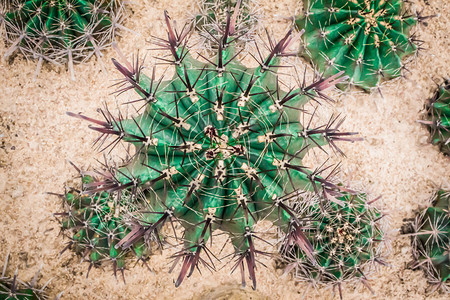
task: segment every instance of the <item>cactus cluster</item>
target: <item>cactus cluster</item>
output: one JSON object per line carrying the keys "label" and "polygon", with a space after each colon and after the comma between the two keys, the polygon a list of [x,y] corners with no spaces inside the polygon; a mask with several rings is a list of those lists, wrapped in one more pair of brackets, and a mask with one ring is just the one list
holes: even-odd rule
{"label": "cactus cluster", "polygon": [[439,190],[431,199],[432,205],[417,215],[412,225],[412,243],[413,255],[414,261],[410,264],[413,269],[418,268],[422,269],[425,273],[429,281],[436,289],[441,288],[445,291],[450,292],[450,206],[449,202],[450,198],[450,191]]}
{"label": "cactus cluster", "polygon": [[[21,281],[18,277],[18,270],[16,269],[13,277],[7,276],[6,273],[8,267],[9,253],[6,257],[2,272],[0,275],[0,299],[9,300],[42,300],[49,299],[45,291],[47,286],[48,282],[38,289],[37,285],[40,271],[36,272],[31,282],[25,282]],[[62,293],[61,293],[55,297],[55,300],[59,300]]]}
{"label": "cactus cluster", "polygon": [[[297,245],[313,260],[313,249],[303,232],[301,222],[288,202],[305,190],[314,191],[325,199],[338,198],[344,188],[331,182],[337,168],[323,165],[311,171],[301,163],[309,149],[318,147],[324,151],[327,144],[336,152],[340,152],[335,142],[355,140],[354,133],[339,131],[342,121],[337,116],[321,126],[312,126],[310,121],[300,123],[306,104],[312,100],[328,99],[323,91],[340,82],[339,74],[328,78],[320,78],[309,85],[293,80],[301,84],[283,92],[277,70],[283,64],[282,57],[296,54],[289,51],[289,47],[298,40],[290,31],[278,42],[270,41],[268,56],[260,58],[258,68],[247,68],[238,60],[235,49],[236,15],[228,14],[216,55],[203,61],[194,59],[191,55],[188,40],[189,30],[176,31],[166,13],[165,18],[168,29],[168,40],[158,39],[154,43],[168,50],[172,57],[163,59],[174,67],[174,77],[166,81],[156,79],[154,68],[151,77],[145,75],[138,59],[131,65],[119,51],[123,65],[116,60],[112,61],[124,77],[117,93],[134,90],[139,98],[130,102],[138,113],[128,119],[120,115],[114,118],[109,111],[101,110],[106,120],[96,120],[80,114],[69,114],[93,123],[91,128],[101,133],[100,144],[112,137],[111,148],[122,141],[135,146],[135,155],[122,166],[109,172],[110,176],[89,183],[89,189],[82,192],[87,194],[127,192],[145,204],[145,211],[139,211],[130,232],[114,248],[126,250],[151,232],[157,233],[165,223],[179,222],[184,230],[181,250],[173,256],[175,263],[181,262],[181,271],[174,285],[179,286],[200,264],[210,269],[215,269],[207,241],[213,238],[213,231],[219,229],[228,234],[234,249],[235,264],[231,270],[240,269],[245,284],[244,268],[248,271],[252,286],[256,288],[256,256],[265,253],[256,249],[254,241],[259,238],[253,229],[258,220],[270,220],[286,234],[286,243]],[[136,194],[145,195],[142,201]],[[316,114],[308,113],[312,119]]]}
{"label": "cactus cluster", "polygon": [[73,64],[87,59],[95,54],[100,61],[102,55],[100,51],[111,44],[117,29],[122,27],[121,22],[124,8],[121,0],[7,0],[2,3],[3,11],[1,18],[6,30],[5,38],[10,45],[4,56],[8,57],[16,51],[20,51],[25,57],[38,60],[38,73],[44,60],[58,65],[67,63],[73,79]]}
{"label": "cactus cluster", "polygon": [[[133,256],[145,264],[149,257],[152,242],[157,238],[151,233],[135,243],[132,248],[125,250],[117,249],[116,245],[130,232],[129,228],[125,225],[126,213],[131,213],[137,210],[144,195],[134,194],[127,190],[123,190],[116,193],[99,192],[92,189],[92,185],[98,181],[96,172],[83,172],[78,169],[81,175],[81,190],[72,188],[64,194],[59,196],[63,199],[64,212],[54,214],[59,217],[64,234],[69,237],[70,241],[64,251],[70,248],[84,259],[90,263],[88,273],[92,266],[98,266],[104,262],[112,263],[114,275],[117,279],[117,271],[121,272],[125,282],[124,271],[127,263]],[[106,169],[102,174],[108,173]]]}
{"label": "cactus cluster", "polygon": [[448,80],[440,86],[434,96],[431,98],[426,106],[426,120],[421,120],[420,122],[426,125],[431,135],[431,144],[439,146],[440,151],[447,155],[450,155],[450,84]]}
{"label": "cactus cluster", "polygon": [[[422,18],[404,12],[404,0],[303,0],[304,8],[304,15],[296,19],[296,26],[306,32],[303,36],[304,46],[306,50],[302,55],[313,62],[320,72],[327,76],[343,71],[350,77],[348,84],[367,90],[378,87],[383,80],[388,80],[400,76],[404,67],[403,59],[407,56],[415,53],[420,46],[421,41],[417,40],[410,32],[412,27]],[[345,89],[347,84],[338,86]]]}
{"label": "cactus cluster", "polygon": [[203,46],[206,45],[208,49],[217,50],[222,34],[221,29],[225,26],[227,18],[227,12],[236,16],[236,45],[242,47],[248,46],[248,42],[251,41],[257,32],[258,25],[261,17],[259,11],[259,6],[257,0],[201,0],[199,3],[199,12],[194,15],[193,21],[195,30],[198,32],[202,40],[200,44]]}
{"label": "cactus cluster", "polygon": [[385,265],[382,257],[384,245],[384,225],[382,212],[372,205],[378,198],[369,201],[365,193],[345,193],[332,202],[325,202],[317,196],[312,197],[305,195],[302,201],[297,201],[293,208],[299,218],[308,220],[304,227],[305,234],[312,246],[315,260],[311,261],[298,246],[282,249],[282,260],[286,265],[285,272],[292,274],[295,280],[307,282],[316,285],[330,285],[338,287],[341,298],[342,298],[341,284],[348,281],[359,280],[370,289],[366,276],[376,264]]}

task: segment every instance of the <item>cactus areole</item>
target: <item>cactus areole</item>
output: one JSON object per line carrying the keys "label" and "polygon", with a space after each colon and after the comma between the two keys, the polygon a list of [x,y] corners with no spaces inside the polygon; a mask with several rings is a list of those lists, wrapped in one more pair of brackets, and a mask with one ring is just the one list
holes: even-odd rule
{"label": "cactus areole", "polygon": [[[191,274],[200,262],[207,268],[215,269],[207,244],[216,228],[228,233],[234,247],[236,261],[233,270],[239,267],[243,275],[244,265],[248,270],[254,288],[256,288],[255,256],[264,253],[255,249],[254,239],[258,238],[252,228],[260,220],[269,220],[282,229],[290,241],[294,241],[311,257],[311,245],[302,233],[299,220],[285,201],[294,198],[304,190],[314,190],[326,197],[339,194],[341,188],[328,180],[323,171],[332,168],[322,166],[312,171],[300,163],[308,149],[329,144],[337,151],[336,141],[353,141],[352,133],[338,131],[342,121],[333,117],[329,123],[319,127],[313,127],[299,123],[302,108],[310,99],[327,97],[321,92],[340,81],[337,75],[326,79],[322,78],[308,86],[303,85],[285,92],[281,90],[277,71],[283,56],[296,54],[288,52],[288,48],[296,38],[289,33],[277,43],[270,40],[270,54],[264,59],[258,60],[260,66],[249,69],[238,61],[233,42],[235,21],[229,16],[216,56],[202,62],[192,57],[187,46],[188,30],[176,31],[166,13],[165,18],[168,29],[168,40],[157,39],[156,44],[170,52],[172,59],[162,59],[175,67],[175,75],[169,81],[155,80],[155,70],[151,77],[145,77],[139,64],[113,62],[124,77],[119,93],[134,89],[140,97],[132,102],[142,104],[139,115],[129,119],[112,117],[109,111],[103,111],[105,121],[94,120],[79,114],[68,114],[95,123],[91,128],[100,132],[103,137],[114,136],[113,144],[123,141],[135,145],[136,153],[130,162],[114,171],[111,178],[90,185],[90,193],[143,189],[151,209],[124,239],[116,247],[128,248],[146,232],[156,230],[166,222],[179,221],[184,228],[183,249],[173,257],[182,263],[181,271],[174,285],[179,286],[185,277]],[[246,278],[242,275],[243,285]]]}
{"label": "cactus areole", "polygon": [[[303,0],[305,14],[296,20],[297,27],[306,31],[303,37],[306,50],[302,55],[311,60],[326,77],[344,71],[350,78],[349,83],[365,90],[378,87],[382,80],[388,80],[400,76],[404,65],[402,58],[415,53],[421,41],[415,39],[414,35],[410,35],[410,30],[422,17],[409,15],[403,12],[403,0]],[[348,85],[338,85],[343,89]]]}

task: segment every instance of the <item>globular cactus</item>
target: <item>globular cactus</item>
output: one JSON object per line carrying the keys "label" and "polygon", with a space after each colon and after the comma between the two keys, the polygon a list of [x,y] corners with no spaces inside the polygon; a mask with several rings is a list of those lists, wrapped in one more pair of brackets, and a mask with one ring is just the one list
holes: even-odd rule
{"label": "globular cactus", "polygon": [[431,138],[430,139],[432,144],[439,146],[440,151],[447,155],[450,155],[450,85],[449,81],[445,81],[445,83],[440,86],[434,97],[430,99],[426,107],[426,120],[420,120],[419,122],[426,125],[431,134]]}
{"label": "globular cactus", "polygon": [[331,202],[323,203],[323,199],[317,196],[311,197],[305,195],[306,200],[298,201],[294,210],[300,218],[308,220],[304,227],[305,234],[312,245],[315,261],[309,260],[301,249],[294,247],[282,249],[282,261],[286,264],[285,273],[291,273],[295,280],[307,282],[314,285],[330,285],[337,288],[342,299],[342,291],[341,286],[344,282],[353,281],[360,281],[370,289],[366,275],[377,264],[386,265],[382,257],[385,244],[383,213],[372,205],[378,198],[369,201],[366,193],[359,193],[353,194],[345,193]]}
{"label": "globular cactus", "polygon": [[445,292],[450,292],[450,206],[449,202],[450,198],[450,191],[439,190],[431,200],[432,205],[417,215],[412,225],[412,231],[411,236],[414,261],[410,265],[413,269],[418,268],[422,269],[425,273],[430,283],[435,286],[435,289],[442,288]]}
{"label": "globular cactus", "polygon": [[217,50],[222,34],[221,30],[226,25],[227,13],[235,15],[236,21],[236,32],[235,37],[237,38],[236,45],[244,48],[250,40],[251,42],[257,31],[261,16],[259,12],[259,6],[257,0],[199,0],[199,6],[200,10],[193,18],[194,27],[201,37],[201,47],[206,45],[208,49]]}
{"label": "globular cactus", "polygon": [[[170,51],[173,59],[163,58],[175,68],[173,78],[167,81],[156,80],[154,69],[151,78],[144,75],[138,60],[132,65],[121,55],[125,65],[112,60],[124,78],[117,93],[135,90],[140,97],[128,103],[143,104],[133,118],[113,117],[109,111],[102,111],[106,120],[96,120],[80,114],[68,114],[94,123],[91,128],[101,133],[101,142],[109,136],[114,138],[113,146],[122,141],[134,145],[136,151],[132,159],[122,167],[111,171],[111,177],[92,182],[92,193],[131,190],[132,195],[138,191],[146,196],[146,208],[135,221],[131,231],[116,247],[127,249],[148,233],[159,229],[166,223],[179,222],[184,229],[182,250],[174,255],[174,268],[181,260],[182,268],[174,285],[178,286],[201,264],[210,269],[215,269],[207,243],[216,228],[228,233],[235,252],[236,263],[232,269],[240,268],[245,285],[244,266],[246,266],[254,289],[256,285],[256,256],[264,252],[255,249],[255,239],[259,239],[253,228],[259,220],[269,220],[286,232],[286,240],[297,243],[312,258],[310,243],[305,239],[300,222],[295,213],[285,202],[305,190],[312,190],[326,197],[338,196],[343,188],[329,181],[335,169],[321,166],[312,171],[302,165],[302,159],[310,149],[328,144],[335,150],[340,151],[336,146],[336,141],[354,141],[353,133],[339,131],[342,121],[334,116],[328,124],[316,127],[299,123],[303,106],[314,98],[327,98],[322,92],[340,81],[339,77],[321,78],[310,85],[303,85],[283,91],[277,73],[282,57],[296,54],[288,52],[288,48],[297,40],[290,32],[278,42],[270,41],[270,54],[255,68],[247,68],[237,60],[235,50],[235,17],[228,16],[216,56],[203,62],[192,58],[187,42],[188,30],[175,31],[166,13],[165,19],[168,27],[168,40],[157,39],[157,45]],[[332,170],[329,175],[324,175],[324,170]]]}
{"label": "globular cactus", "polygon": [[[36,272],[31,282],[24,282],[18,278],[18,272],[17,268],[13,277],[11,277],[6,275],[7,267],[8,266],[9,254],[6,257],[2,272],[0,275],[0,299],[9,300],[44,300],[48,298],[46,291],[47,286],[49,282],[48,282],[39,288],[37,285],[40,271]],[[62,292],[54,298],[55,300],[60,299]]]}
{"label": "globular cactus", "polygon": [[[349,84],[368,90],[379,86],[382,80],[388,80],[400,76],[404,67],[403,59],[407,56],[416,53],[421,42],[410,33],[411,29],[422,17],[411,15],[403,11],[403,0],[303,0],[305,14],[296,20],[296,26],[305,32],[303,39],[306,50],[302,55],[313,62],[320,72],[327,76],[343,71],[350,77]],[[349,85],[345,84],[338,87],[344,88]]]}
{"label": "globular cactus", "polygon": [[124,223],[126,214],[137,210],[141,201],[145,201],[144,195],[133,194],[128,190],[104,192],[97,191],[91,186],[99,182],[95,172],[84,172],[77,169],[82,177],[82,183],[81,190],[72,188],[63,195],[59,195],[63,200],[64,212],[54,214],[60,218],[63,231],[71,240],[62,252],[70,248],[90,263],[87,276],[92,266],[98,266],[104,262],[112,263],[114,275],[117,279],[117,271],[121,272],[125,282],[124,271],[127,263],[134,255],[138,261],[142,261],[148,268],[147,261],[151,252],[152,242],[158,238],[151,232],[133,245],[130,249],[122,250],[115,247],[130,231]]}
{"label": "globular cactus", "polygon": [[8,57],[18,50],[28,58],[37,59],[38,63],[37,74],[44,60],[55,64],[67,64],[73,79],[73,63],[83,61],[95,54],[100,61],[102,55],[100,51],[111,44],[118,28],[123,28],[120,24],[124,9],[121,0],[7,0],[2,4],[4,12],[2,17],[6,28],[6,39],[10,46],[3,56]]}

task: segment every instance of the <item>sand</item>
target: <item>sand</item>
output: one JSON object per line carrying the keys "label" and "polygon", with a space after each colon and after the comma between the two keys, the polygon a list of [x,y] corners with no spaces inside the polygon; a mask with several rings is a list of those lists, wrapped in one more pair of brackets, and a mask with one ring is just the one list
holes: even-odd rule
{"label": "sand", "polygon": [[[106,101],[112,105],[116,102],[111,93],[114,89],[110,87],[119,76],[109,61],[116,54],[111,50],[104,53],[108,74],[103,73],[95,58],[84,64],[75,66],[76,82],[71,81],[68,71],[45,65],[35,83],[33,77],[36,62],[26,61],[20,54],[10,61],[0,63],[0,262],[11,252],[9,274],[18,268],[22,278],[27,281],[42,266],[42,282],[52,279],[48,289],[51,297],[64,290],[64,299],[298,299],[307,289],[306,284],[297,284],[288,277],[281,277],[281,272],[269,258],[261,258],[268,267],[259,266],[257,271],[258,287],[256,292],[239,287],[240,274],[230,274],[230,265],[211,275],[205,269],[202,275],[197,272],[179,288],[173,287],[174,274],[168,274],[168,256],[174,251],[165,251],[152,257],[150,262],[154,274],[139,265],[126,270],[126,284],[115,280],[110,266],[92,270],[87,280],[86,275],[88,265],[69,251],[59,256],[60,251],[68,241],[59,234],[59,227],[52,214],[61,210],[61,200],[45,192],[63,192],[64,182],[77,174],[67,161],[72,161],[86,168],[96,164],[94,159],[102,157],[90,145],[96,134],[88,130],[86,124],[66,116],[65,111],[82,112],[94,117],[96,108]],[[360,285],[345,285],[344,299],[444,299],[449,296],[441,293],[426,296],[428,284],[421,271],[413,271],[405,268],[412,257],[409,238],[400,236],[399,230],[405,218],[412,218],[417,210],[426,206],[433,192],[437,187],[450,184],[450,159],[439,153],[437,148],[429,144],[427,131],[415,121],[421,118],[423,105],[435,90],[437,82],[450,75],[449,33],[450,23],[450,2],[446,0],[416,0],[411,8],[416,11],[423,11],[423,15],[441,14],[418,28],[418,37],[425,41],[425,49],[409,67],[407,78],[389,82],[382,88],[383,98],[378,94],[369,95],[356,91],[342,95],[332,93],[338,101],[334,108],[326,105],[324,113],[337,112],[347,116],[343,130],[358,131],[365,140],[356,144],[340,144],[347,156],[342,162],[342,176],[346,179],[350,178],[376,195],[382,195],[384,210],[389,214],[391,229],[391,244],[388,260],[390,267],[382,268],[369,279],[376,296]],[[139,49],[143,52],[150,47],[146,41],[151,35],[164,36],[163,10],[167,9],[175,20],[184,20],[186,12],[194,12],[191,1],[134,1],[129,3],[131,16],[124,24],[138,33],[123,32],[118,42],[124,53],[131,55]],[[294,0],[262,1],[266,23],[275,36],[280,36],[290,25],[286,17],[301,11]],[[328,289],[309,290],[306,298],[329,299],[333,292]],[[7,48],[1,41],[0,54]],[[222,245],[217,238],[215,249]]]}

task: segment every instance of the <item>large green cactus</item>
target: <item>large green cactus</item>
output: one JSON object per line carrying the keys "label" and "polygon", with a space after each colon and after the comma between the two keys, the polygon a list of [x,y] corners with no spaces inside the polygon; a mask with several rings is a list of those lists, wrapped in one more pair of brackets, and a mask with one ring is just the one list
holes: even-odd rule
{"label": "large green cactus", "polygon": [[205,255],[210,258],[207,242],[216,228],[229,234],[237,261],[234,268],[247,266],[254,289],[256,285],[255,257],[262,252],[255,249],[253,227],[260,220],[270,220],[285,232],[289,241],[294,241],[311,257],[311,246],[302,233],[300,221],[285,201],[294,198],[303,190],[314,190],[326,197],[339,194],[342,188],[330,182],[329,177],[323,177],[323,166],[311,171],[302,164],[302,160],[309,149],[329,144],[337,151],[336,141],[353,141],[353,133],[339,132],[340,121],[333,117],[327,125],[316,127],[299,123],[302,107],[317,96],[324,98],[323,90],[339,82],[338,76],[319,80],[308,86],[304,85],[286,92],[281,90],[277,72],[283,56],[289,55],[288,48],[294,39],[290,32],[277,43],[273,43],[267,58],[260,61],[258,68],[247,68],[237,60],[234,47],[235,21],[228,16],[216,56],[204,62],[192,58],[186,43],[187,31],[178,32],[172,28],[167,14],[168,40],[158,40],[157,45],[170,51],[173,60],[163,58],[174,66],[175,73],[172,79],[165,81],[155,79],[155,73],[150,77],[145,76],[139,63],[122,65],[113,59],[116,68],[125,76],[119,91],[136,90],[140,97],[131,103],[143,103],[138,115],[129,119],[115,118],[107,111],[102,111],[106,121],[95,120],[79,114],[69,114],[95,123],[91,128],[102,133],[102,137],[113,136],[115,145],[121,140],[134,145],[136,152],[132,160],[112,173],[113,177],[91,183],[91,193],[131,190],[140,190],[146,197],[147,213],[141,213],[132,231],[116,247],[128,248],[147,233],[159,228],[167,221],[179,221],[184,228],[184,248],[173,257],[183,263],[176,287],[201,263],[213,269],[213,261],[201,258]]}
{"label": "large green cactus", "polygon": [[419,214],[416,218],[413,224],[412,243],[414,261],[412,265],[413,268],[420,268],[425,271],[427,277],[430,283],[437,286],[436,288],[442,287],[443,290],[450,292],[450,206],[449,202],[450,198],[450,192],[441,190],[433,196],[432,205]]}
{"label": "large green cactus", "polygon": [[426,107],[427,110],[426,115],[426,120],[419,121],[427,126],[431,134],[431,143],[435,145],[439,146],[440,151],[447,155],[450,155],[450,83],[447,81],[440,86],[434,97],[430,99]]}
{"label": "large green cactus", "polygon": [[[382,80],[387,80],[400,76],[404,65],[403,58],[416,52],[418,41],[414,40],[414,35],[410,35],[411,27],[417,23],[418,17],[409,15],[403,11],[403,0],[303,0],[304,6],[304,15],[296,20],[297,28],[306,30],[303,37],[306,50],[302,55],[313,62],[317,68],[327,76],[343,71],[350,77],[349,83],[367,90],[379,86]],[[347,85],[341,85],[342,89]]]}
{"label": "large green cactus", "polygon": [[313,284],[327,284],[338,287],[341,295],[341,283],[353,280],[359,280],[368,287],[367,278],[364,273],[370,270],[375,263],[384,264],[381,257],[384,240],[383,224],[382,219],[383,215],[378,209],[371,205],[376,199],[368,201],[366,193],[360,193],[353,195],[346,193],[333,202],[323,204],[320,198],[313,197],[306,201],[299,201],[295,209],[299,216],[309,220],[305,233],[314,248],[315,262],[310,261],[298,247],[287,248],[282,252],[284,261],[287,265],[285,272],[291,272],[295,279]]}
{"label": "large green cactus", "polygon": [[39,60],[39,67],[45,59],[46,61],[58,64],[68,62],[73,77],[73,63],[83,61],[95,53],[100,60],[101,50],[110,44],[119,25],[124,10],[120,0],[8,0],[2,4],[6,13],[3,17],[5,24],[7,41],[12,44],[5,54],[5,58],[9,56],[17,49],[27,57]]}

